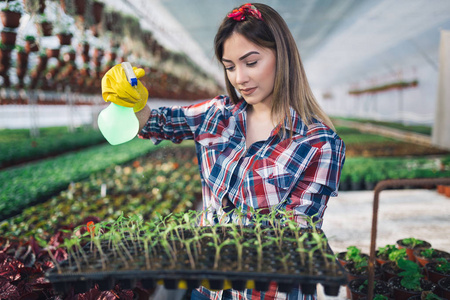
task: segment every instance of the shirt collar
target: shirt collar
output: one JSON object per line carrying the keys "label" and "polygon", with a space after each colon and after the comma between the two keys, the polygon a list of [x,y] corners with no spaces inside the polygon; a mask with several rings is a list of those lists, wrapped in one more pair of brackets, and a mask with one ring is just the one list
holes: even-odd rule
{"label": "shirt collar", "polygon": [[225,108],[231,112],[232,114],[236,114],[240,113],[245,110],[247,106],[247,102],[242,98],[240,98],[239,102],[235,104],[233,103],[229,97],[226,97],[225,102]]}
{"label": "shirt collar", "polygon": [[[287,117],[285,120],[285,126],[286,130],[292,131],[296,134],[306,136],[308,128],[299,115],[291,106],[290,109],[290,116],[292,120],[292,128],[290,127]],[[225,108],[230,111],[234,114],[238,114],[244,111],[248,105],[246,101],[241,97],[238,103],[234,104],[229,97],[226,97],[225,102]],[[273,130],[273,134],[277,134],[281,129],[281,123]]]}

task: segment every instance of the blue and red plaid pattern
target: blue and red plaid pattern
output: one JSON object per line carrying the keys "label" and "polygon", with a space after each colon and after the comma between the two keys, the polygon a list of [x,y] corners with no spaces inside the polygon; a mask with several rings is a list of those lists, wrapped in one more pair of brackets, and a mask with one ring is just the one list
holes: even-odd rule
{"label": "blue and red plaid pattern", "polygon": [[[252,211],[257,209],[264,213],[281,209],[294,212],[295,219],[301,225],[307,225],[303,216],[315,216],[318,220],[316,226],[320,228],[329,197],[337,195],[340,175],[345,159],[345,145],[336,133],[318,120],[307,126],[293,109],[291,109],[292,129],[285,122],[285,128],[292,133],[292,139],[288,136],[284,138],[279,134],[281,126],[276,127],[266,141],[256,142],[247,149],[245,141],[246,131],[246,111],[247,103],[243,100],[234,105],[227,96],[219,96],[214,99],[190,106],[163,107],[158,109],[152,109],[150,118],[139,134],[139,138],[150,139],[156,144],[164,140],[170,140],[177,144],[188,138],[195,141],[201,177],[203,198],[203,214],[200,222],[202,226],[219,223],[234,222],[251,223]],[[204,288],[199,291],[213,299],[254,299],[286,299],[286,294],[279,293],[273,285],[271,290],[265,293],[249,290],[244,293],[234,292],[211,292]],[[222,206],[222,201],[225,197],[237,208],[246,213],[246,218],[238,220],[235,214],[226,212]],[[294,290],[291,299],[314,299],[313,296],[302,295],[300,291]]]}

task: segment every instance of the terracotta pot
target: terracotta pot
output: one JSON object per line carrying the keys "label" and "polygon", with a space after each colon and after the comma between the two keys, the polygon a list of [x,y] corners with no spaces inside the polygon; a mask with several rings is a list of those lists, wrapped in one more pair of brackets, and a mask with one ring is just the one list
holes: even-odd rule
{"label": "terracotta pot", "polygon": [[26,41],[25,46],[25,50],[27,53],[34,52],[38,52],[39,50],[39,48],[35,41],[34,42],[28,41]]}
{"label": "terracotta pot", "polygon": [[17,56],[18,67],[22,68],[24,67],[26,68],[28,64],[28,53],[24,52],[19,52],[18,51]]}
{"label": "terracotta pot", "polygon": [[408,256],[408,259],[412,261],[415,261],[415,257],[413,251],[417,248],[431,248],[431,244],[427,242],[422,240],[423,243],[419,245],[417,245],[413,248],[403,244],[402,241],[403,239],[399,240],[398,239],[396,243],[398,248],[401,249],[405,248]]}
{"label": "terracotta pot", "polygon": [[421,279],[421,291],[413,291],[405,289],[400,286],[401,277],[394,277],[389,280],[388,283],[391,287],[393,291],[393,298],[397,300],[406,300],[411,297],[414,296],[419,295],[424,291],[433,291],[436,289],[436,285],[433,283],[426,280]]}
{"label": "terracotta pot", "polygon": [[438,281],[437,291],[437,294],[445,299],[450,299],[450,278],[444,278]]}
{"label": "terracotta pot", "polygon": [[445,194],[445,186],[443,185],[437,185],[437,192],[441,194]]}
{"label": "terracotta pot", "polygon": [[60,42],[60,45],[71,45],[72,34],[68,33],[58,33],[57,36]]}
{"label": "terracotta pot", "polygon": [[75,10],[75,14],[83,16],[86,10],[86,1],[84,0],[74,0]]}
{"label": "terracotta pot", "polygon": [[37,67],[37,71],[40,72],[46,69],[47,64],[48,60],[48,57],[46,56],[39,56],[38,61]]}
{"label": "terracotta pot", "polygon": [[56,57],[57,59],[59,56],[60,50],[59,48],[57,49],[46,49],[46,53],[48,58]]}
{"label": "terracotta pot", "polygon": [[5,74],[9,69],[11,65],[11,50],[1,49],[0,52],[0,74]]}
{"label": "terracotta pot", "polygon": [[450,197],[450,186],[445,186],[445,193],[444,191],[445,195],[445,196]]}
{"label": "terracotta pot", "polygon": [[3,44],[8,45],[15,45],[17,33],[16,32],[8,31],[2,31],[1,34],[1,39]]}
{"label": "terracotta pot", "polygon": [[104,3],[95,1],[92,5],[92,11],[95,23],[97,24],[101,22],[103,9],[104,7]]}
{"label": "terracotta pot", "polygon": [[39,24],[37,24],[38,28],[38,31],[44,36],[51,36],[52,34],[53,28],[53,24],[49,22],[43,22]]}
{"label": "terracotta pot", "polygon": [[2,23],[4,27],[15,28],[19,27],[20,23],[21,14],[19,12],[11,11],[1,11],[0,16]]}
{"label": "terracotta pot", "polygon": [[65,62],[71,62],[75,61],[76,57],[76,53],[74,52],[67,52],[69,53],[64,53],[63,58]]}
{"label": "terracotta pot", "polygon": [[45,10],[46,7],[45,0],[39,0],[39,5],[38,12],[39,14],[43,14]]}

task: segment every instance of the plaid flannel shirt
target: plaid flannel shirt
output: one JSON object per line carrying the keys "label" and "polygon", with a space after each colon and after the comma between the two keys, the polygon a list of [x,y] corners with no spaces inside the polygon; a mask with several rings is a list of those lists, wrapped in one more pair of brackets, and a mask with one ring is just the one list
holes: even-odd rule
{"label": "plaid flannel shirt", "polygon": [[[267,140],[256,142],[246,150],[246,111],[247,103],[243,100],[234,105],[227,96],[219,96],[211,100],[188,106],[163,107],[151,110],[150,118],[139,134],[139,138],[150,139],[156,144],[163,140],[170,140],[177,144],[188,138],[195,141],[202,183],[203,203],[203,214],[199,225],[205,225],[231,221],[249,223],[251,219],[251,209],[260,209],[267,212],[280,209],[292,210],[299,225],[306,225],[302,215],[316,216],[319,220],[316,226],[320,227],[329,196],[337,196],[340,173],[345,159],[345,145],[338,135],[325,125],[316,120],[307,127],[295,111],[291,108],[292,128],[285,121],[285,128],[293,133],[292,138],[282,138],[279,133],[281,129],[280,125],[275,128]],[[222,207],[223,197],[227,197],[233,206],[248,214],[244,220],[237,220],[235,214],[227,214]],[[233,293],[232,299],[246,299],[245,295],[257,296],[258,292],[249,290],[244,293]],[[280,295],[275,291],[261,299],[285,299],[286,295]],[[222,292],[214,293],[203,288],[202,292],[214,299],[222,297]],[[299,299],[303,299],[300,292]]]}

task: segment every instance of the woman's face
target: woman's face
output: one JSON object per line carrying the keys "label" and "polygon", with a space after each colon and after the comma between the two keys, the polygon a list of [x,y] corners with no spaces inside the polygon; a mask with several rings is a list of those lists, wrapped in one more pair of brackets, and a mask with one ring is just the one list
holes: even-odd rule
{"label": "woman's face", "polygon": [[251,42],[242,35],[235,32],[224,42],[222,62],[226,70],[227,76],[229,80],[234,87],[243,97],[247,103],[254,106],[260,104],[271,107],[274,85],[276,69],[276,58],[274,50],[267,48],[261,47]]}

